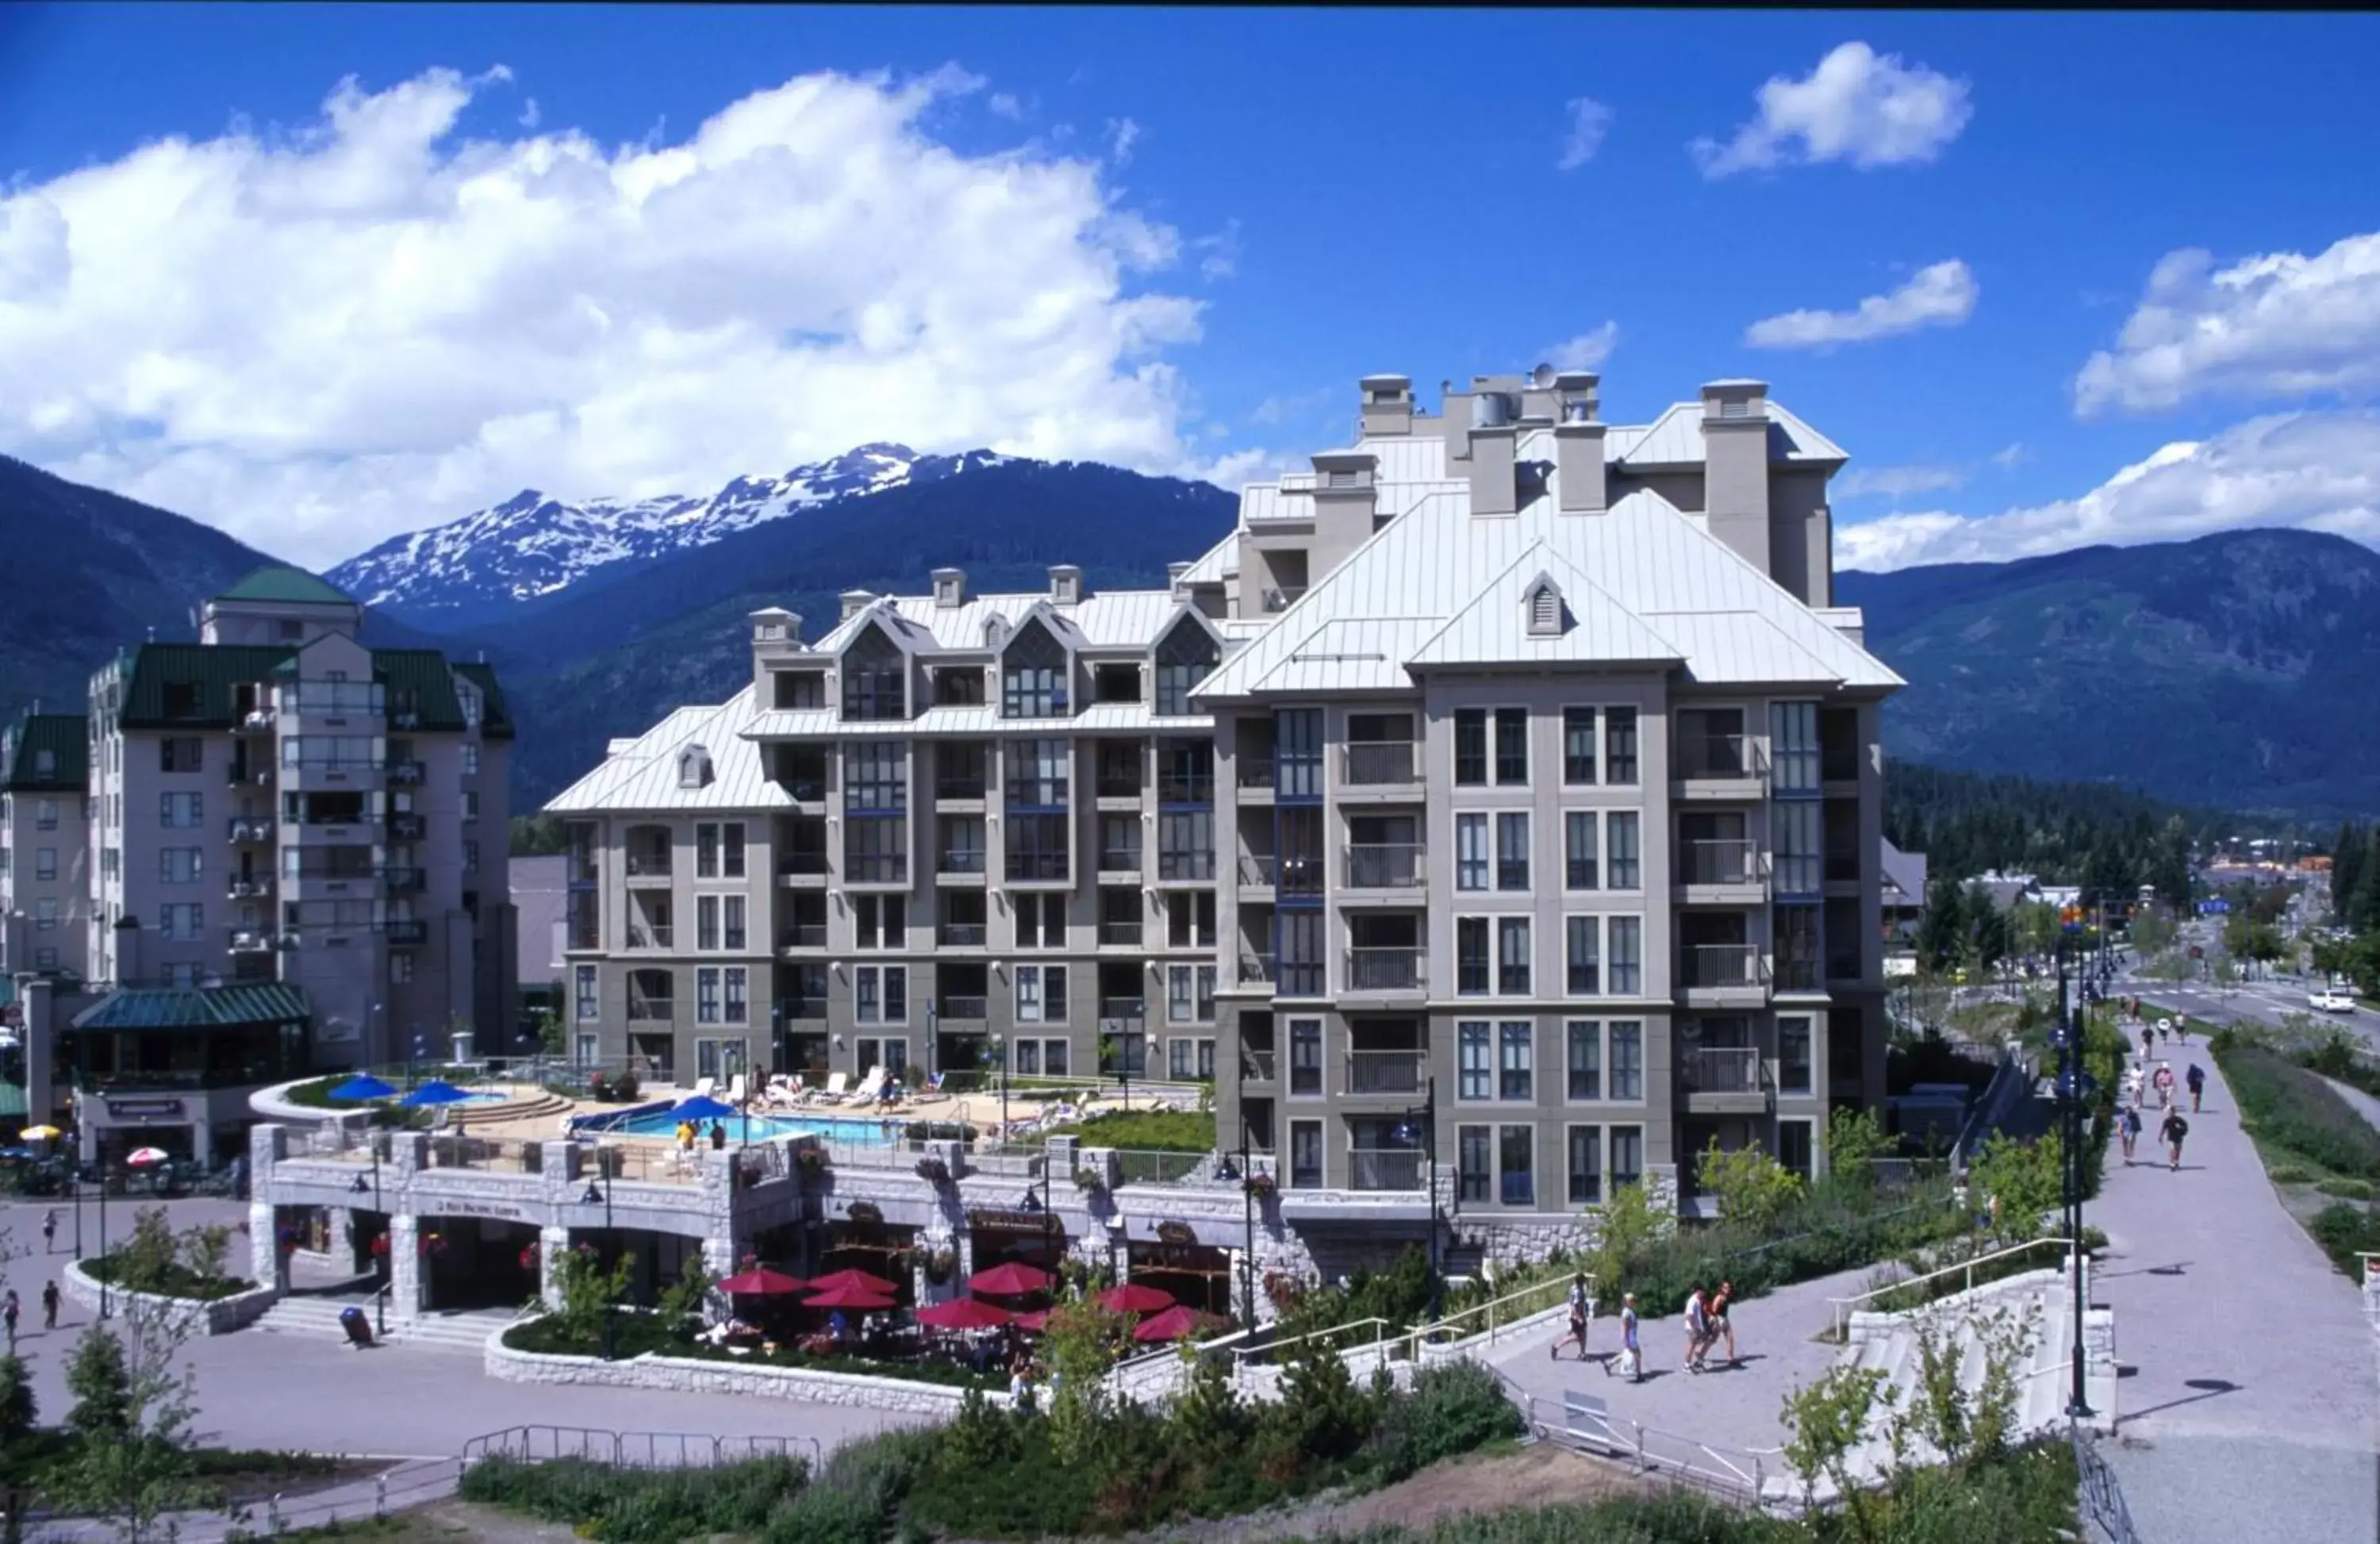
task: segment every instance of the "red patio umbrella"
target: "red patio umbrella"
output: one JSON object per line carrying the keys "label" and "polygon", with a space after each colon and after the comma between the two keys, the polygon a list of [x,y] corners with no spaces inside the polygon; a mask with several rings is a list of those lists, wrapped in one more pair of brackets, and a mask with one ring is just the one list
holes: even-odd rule
{"label": "red patio umbrella", "polygon": [[717,1290],[732,1295],[778,1295],[804,1291],[806,1283],[798,1279],[763,1268],[755,1268],[722,1279],[717,1284]]}
{"label": "red patio umbrella", "polygon": [[920,1324],[939,1329],[962,1331],[995,1328],[1009,1322],[1012,1316],[1002,1309],[970,1298],[958,1298],[919,1310],[915,1317]]}
{"label": "red patio umbrella", "polygon": [[891,1309],[895,1306],[892,1298],[886,1294],[868,1291],[856,1286],[845,1284],[814,1292],[804,1306],[820,1308],[836,1308],[868,1311]]}
{"label": "red patio umbrella", "polygon": [[1172,1295],[1139,1283],[1126,1283],[1109,1289],[1099,1295],[1099,1301],[1110,1311],[1122,1314],[1149,1314],[1160,1313],[1173,1307],[1176,1301]]}
{"label": "red patio umbrella", "polygon": [[1151,1343],[1169,1342],[1220,1325],[1220,1321],[1214,1317],[1185,1307],[1178,1306],[1142,1320],[1133,1331],[1135,1341]]}
{"label": "red patio umbrella", "polygon": [[848,1288],[869,1294],[891,1294],[897,1291],[896,1283],[858,1270],[846,1270],[818,1278],[809,1283],[812,1291],[823,1291],[840,1288]]}
{"label": "red patio umbrella", "polygon": [[1047,1290],[1052,1279],[1049,1273],[1034,1267],[1017,1262],[1011,1262],[974,1273],[967,1283],[970,1293],[1003,1296],[1030,1295]]}
{"label": "red patio umbrella", "polygon": [[1038,1333],[1045,1331],[1050,1315],[1050,1310],[1044,1309],[1015,1316],[1013,1321],[1014,1327],[1023,1331]]}

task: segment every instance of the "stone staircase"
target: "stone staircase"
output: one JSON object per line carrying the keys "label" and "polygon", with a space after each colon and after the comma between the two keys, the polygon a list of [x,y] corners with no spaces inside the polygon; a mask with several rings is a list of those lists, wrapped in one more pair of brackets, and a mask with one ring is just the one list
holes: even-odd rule
{"label": "stone staircase", "polygon": [[[526,1117],[542,1119],[567,1114],[577,1109],[576,1100],[544,1090],[531,1096],[492,1105],[457,1105],[451,1107],[450,1128],[462,1129],[501,1122],[508,1122]],[[559,1130],[558,1119],[552,1123],[554,1129]]]}
{"label": "stone staircase", "polygon": [[[384,1343],[395,1346],[480,1355],[490,1335],[510,1323],[516,1315],[509,1309],[489,1309],[418,1316],[410,1320],[391,1317]],[[353,1305],[372,1311],[369,1298],[351,1296],[301,1295],[282,1298],[249,1328],[268,1333],[300,1335],[326,1342],[345,1343],[345,1331],[338,1319],[341,1311]]]}
{"label": "stone staircase", "polygon": [[[2063,1267],[2025,1272],[1900,1313],[1853,1313],[1843,1363],[1881,1371],[1900,1412],[1912,1410],[1923,1368],[1918,1347],[1918,1327],[1929,1319],[1956,1349],[1961,1386],[1976,1391],[1983,1380],[1987,1348],[1977,1324],[1998,1309],[2034,1325],[2033,1349],[2023,1363],[2017,1401],[2015,1439],[2064,1429],[2070,1386],[2073,1322],[2070,1278]],[[2112,1429],[2116,1394],[2112,1313],[2092,1308],[2084,1315],[2086,1397],[2095,1413],[2090,1424],[2102,1430]],[[1850,1473],[1869,1483],[1880,1480],[1892,1467],[1893,1455],[1880,1418],[1851,1457]],[[1913,1463],[1938,1463],[1941,1456],[1920,1440],[1909,1455]]]}

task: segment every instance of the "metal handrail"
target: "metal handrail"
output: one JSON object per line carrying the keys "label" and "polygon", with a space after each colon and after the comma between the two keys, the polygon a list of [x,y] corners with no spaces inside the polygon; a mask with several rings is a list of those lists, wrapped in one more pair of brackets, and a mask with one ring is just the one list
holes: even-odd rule
{"label": "metal handrail", "polygon": [[2052,1245],[2071,1250],[2074,1241],[2069,1238],[2052,1237],[2033,1240],[1970,1258],[1966,1260],[1846,1297],[1828,1299],[1835,1313],[1834,1331],[1838,1343],[1845,1336],[1848,1312],[1852,1306],[1963,1271],[1966,1277],[1965,1292],[1973,1290],[1973,1271],[1976,1266]]}

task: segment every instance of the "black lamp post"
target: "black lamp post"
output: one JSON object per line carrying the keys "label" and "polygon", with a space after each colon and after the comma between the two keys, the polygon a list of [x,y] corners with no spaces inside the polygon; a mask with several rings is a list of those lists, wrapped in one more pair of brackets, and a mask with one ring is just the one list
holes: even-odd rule
{"label": "black lamp post", "polygon": [[98,1206],[101,1301],[99,1317],[103,1320],[110,1317],[110,1303],[107,1253],[106,1205],[107,1181],[103,1147],[99,1178],[99,1196]]}
{"label": "black lamp post", "polygon": [[[587,1206],[601,1205],[604,1211],[604,1228],[607,1245],[615,1256],[617,1251],[617,1243],[613,1226],[613,1202],[609,1186],[600,1186],[591,1180],[580,1200]],[[615,1320],[617,1304],[606,1302],[602,1343],[602,1356],[607,1361],[615,1359]]]}
{"label": "black lamp post", "polygon": [[1421,1119],[1425,1163],[1424,1179],[1428,1197],[1429,1217],[1427,1248],[1429,1291],[1429,1318],[1434,1323],[1439,1316],[1441,1295],[1439,1249],[1440,1219],[1437,1188],[1435,1094],[1434,1074],[1426,1079],[1424,1103],[1416,1110],[1407,1110],[1407,1116],[1417,1114]]}
{"label": "black lamp post", "polygon": [[[381,1269],[377,1261],[390,1258],[388,1252],[390,1235],[387,1218],[382,1197],[377,1134],[367,1132],[371,1163],[370,1187],[375,1212],[380,1216],[382,1250],[375,1257],[375,1320],[377,1335],[384,1340],[386,1335],[385,1307],[389,1283],[380,1279]],[[350,1189],[357,1194],[363,1193],[366,1186],[365,1176],[358,1174],[353,1182]]]}
{"label": "black lamp post", "polygon": [[2067,942],[2062,933],[2058,955],[2059,1018],[2057,1044],[2059,1054],[2059,1072],[2056,1086],[2062,1120],[2062,1191],[2071,1252],[2070,1268],[2073,1318],[2070,1346],[2071,1392],[2065,1414],[2071,1419],[2088,1418],[2095,1414],[2086,1402],[2084,1322],[2086,1303],[2082,1225],[2084,1163],[2082,1125],[2089,1083],[2082,1070],[2082,1015],[2077,1012],[2069,991]]}
{"label": "black lamp post", "polygon": [[1254,1246],[1256,1200],[1247,1121],[1244,1112],[1241,1118],[1240,1171],[1244,1194],[1244,1220],[1245,1234],[1242,1267],[1243,1287],[1245,1318],[1243,1327],[1252,1330],[1256,1325],[1257,1307],[1255,1303]]}

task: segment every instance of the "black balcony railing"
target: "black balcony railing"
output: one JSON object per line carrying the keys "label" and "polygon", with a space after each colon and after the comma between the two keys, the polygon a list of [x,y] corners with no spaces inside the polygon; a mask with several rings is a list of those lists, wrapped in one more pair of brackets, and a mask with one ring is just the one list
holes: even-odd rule
{"label": "black balcony railing", "polygon": [[1142,922],[1136,921],[1103,921],[1099,924],[1097,939],[1099,944],[1112,946],[1136,946],[1141,943],[1144,931]]}
{"label": "black balcony railing", "polygon": [[1275,977],[1275,957],[1269,954],[1244,951],[1238,957],[1238,982],[1243,985],[1260,985],[1273,983]]}
{"label": "black balcony railing", "polygon": [[939,857],[937,872],[963,874],[982,874],[986,867],[986,852],[979,848],[945,850]]}
{"label": "black balcony railing", "polygon": [[781,930],[779,944],[782,949],[821,949],[827,946],[827,926],[821,922],[791,924]]}
{"label": "black balcony railing", "polygon": [[863,855],[847,857],[844,865],[844,877],[847,881],[858,883],[899,883],[907,878],[907,864],[905,854]]}
{"label": "black balcony railing", "polygon": [[1160,851],[1159,857],[1159,877],[1160,881],[1212,881],[1216,876],[1215,857],[1211,851]]}
{"label": "black balcony railing", "polygon": [[1135,772],[1129,775],[1100,773],[1095,781],[1096,796],[1101,798],[1137,798],[1143,791],[1143,783],[1139,774]]}
{"label": "black balcony railing", "polygon": [[938,1020],[944,1023],[954,1021],[975,1022],[988,1019],[988,998],[980,995],[951,995],[939,998],[937,1004]]}
{"label": "black balcony railing", "polygon": [[1760,1092],[1763,1088],[1762,1059],[1756,1047],[1701,1047],[1687,1051],[1681,1062],[1681,1074],[1690,1093],[1742,1094]]}
{"label": "black balcony railing", "polygon": [[1145,997],[1102,997],[1099,1002],[1099,1016],[1103,1019],[1116,1019],[1131,1021],[1144,1020],[1147,1015],[1147,1004]]}
{"label": "black balcony railing", "polygon": [[956,947],[983,947],[987,942],[988,930],[984,924],[946,922],[940,925],[937,935],[938,942],[944,946]]}
{"label": "black balcony railing", "polygon": [[1236,778],[1239,787],[1254,789],[1269,789],[1275,787],[1276,776],[1274,760],[1269,748],[1258,747],[1238,758]]}
{"label": "black balcony railing", "polygon": [[1356,991],[1393,991],[1419,990],[1425,983],[1426,957],[1422,948],[1410,946],[1354,946],[1346,951],[1346,989]]}
{"label": "black balcony railing", "polygon": [[988,781],[980,776],[955,776],[937,779],[936,797],[941,800],[962,801],[974,801],[985,799],[988,796]]}
{"label": "black balcony railing", "polygon": [[1733,780],[1763,777],[1767,770],[1766,753],[1757,738],[1740,735],[1699,735],[1687,733],[1680,735],[1676,748],[1676,777],[1684,780]]}
{"label": "black balcony railing", "polygon": [[1359,1050],[1347,1052],[1344,1068],[1344,1092],[1355,1095],[1410,1095],[1421,1093],[1423,1086],[1423,1052],[1416,1050]]}
{"label": "black balcony railing", "polygon": [[646,950],[674,948],[674,930],[672,926],[631,923],[628,930],[627,944],[630,949]]}
{"label": "black balcony railing", "polygon": [[1419,782],[1418,749],[1412,741],[1349,742],[1342,749],[1342,773],[1344,783],[1351,785],[1407,785]]}
{"label": "black balcony railing", "polygon": [[1354,1149],[1349,1150],[1349,1188],[1355,1191],[1390,1192],[1421,1191],[1424,1187],[1425,1152],[1415,1149]]}
{"label": "black balcony railing", "polygon": [[1684,842],[1681,854],[1681,878],[1686,885],[1740,886],[1758,883],[1761,876],[1760,854],[1756,843],[1737,839],[1699,839]]}
{"label": "black balcony railing", "polygon": [[1139,847],[1102,847],[1099,857],[1099,870],[1103,873],[1138,873],[1142,866],[1142,853]]}
{"label": "black balcony railing", "polygon": [[1062,881],[1069,878],[1069,856],[1063,852],[1012,852],[1005,856],[1005,876],[1012,881]]}
{"label": "black balcony railing", "polygon": [[1206,805],[1213,802],[1214,781],[1211,774],[1179,774],[1168,773],[1160,777],[1160,803],[1171,805]]}
{"label": "black balcony railing", "polygon": [[1345,849],[1346,882],[1351,889],[1412,888],[1426,883],[1426,852],[1419,843],[1351,845]]}
{"label": "black balcony railing", "polygon": [[1240,1054],[1241,1075],[1245,1081],[1269,1083],[1274,1081],[1276,1075],[1276,1052],[1270,1048],[1244,1047]]}
{"label": "black balcony railing", "polygon": [[1682,982],[1689,989],[1719,990],[1757,988],[1765,979],[1765,967],[1759,948],[1750,944],[1704,944],[1685,946],[1682,952]]}
{"label": "black balcony railing", "polygon": [[1292,854],[1276,859],[1276,889],[1284,895],[1321,894],[1324,889],[1325,865],[1319,855]]}
{"label": "black balcony railing", "polygon": [[632,996],[628,1001],[627,1016],[631,1022],[674,1023],[674,1000],[668,999]]}
{"label": "black balcony railing", "polygon": [[824,875],[828,868],[827,853],[818,850],[790,850],[780,852],[777,857],[776,869],[779,874],[792,876]]}
{"label": "black balcony railing", "polygon": [[640,854],[631,852],[625,857],[625,874],[631,878],[669,878],[672,873],[672,858],[668,852]]}

